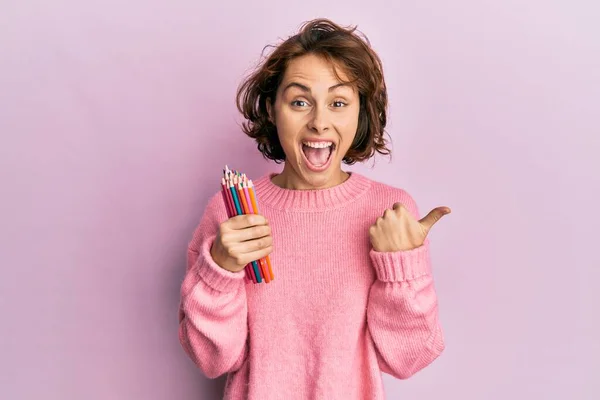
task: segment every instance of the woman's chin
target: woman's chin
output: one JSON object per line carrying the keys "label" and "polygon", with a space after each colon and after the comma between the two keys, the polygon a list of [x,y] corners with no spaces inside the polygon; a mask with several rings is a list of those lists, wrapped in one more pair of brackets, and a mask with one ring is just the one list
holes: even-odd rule
{"label": "woman's chin", "polygon": [[317,171],[305,165],[301,166],[303,180],[313,189],[322,189],[338,185],[339,176],[341,176],[341,164],[337,164],[332,160],[329,166],[325,169]]}

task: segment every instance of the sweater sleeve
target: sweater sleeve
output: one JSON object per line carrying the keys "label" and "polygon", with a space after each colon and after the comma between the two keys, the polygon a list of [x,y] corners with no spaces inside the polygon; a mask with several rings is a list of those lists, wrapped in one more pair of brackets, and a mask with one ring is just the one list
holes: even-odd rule
{"label": "sweater sleeve", "polygon": [[247,303],[243,273],[233,273],[218,266],[211,257],[210,250],[218,231],[220,223],[227,218],[220,196],[214,196],[210,201],[188,247],[186,272],[181,288],[181,295],[179,313],[179,340],[188,355],[208,378],[215,378],[224,374],[235,371],[240,368],[247,356],[247,338],[248,334],[247,323]]}
{"label": "sweater sleeve", "polygon": [[[423,245],[413,250],[384,253],[371,250],[370,256],[377,278],[371,287],[367,309],[367,320],[370,334],[375,345],[380,368],[384,372],[400,379],[407,379],[434,361],[444,349],[444,342],[438,316],[438,304],[431,272],[429,249],[429,239]],[[412,198],[405,193],[404,205],[418,219],[418,210]]]}

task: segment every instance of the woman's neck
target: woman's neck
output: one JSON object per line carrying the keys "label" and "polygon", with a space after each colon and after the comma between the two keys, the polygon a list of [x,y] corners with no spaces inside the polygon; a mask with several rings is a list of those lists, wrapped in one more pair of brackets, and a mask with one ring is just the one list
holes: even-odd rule
{"label": "woman's neck", "polygon": [[326,172],[322,175],[314,178],[310,177],[305,178],[303,177],[286,164],[285,164],[281,173],[272,177],[272,183],[281,188],[295,190],[310,190],[327,189],[342,184],[349,178],[350,174],[341,170],[341,166],[334,171],[328,173]]}

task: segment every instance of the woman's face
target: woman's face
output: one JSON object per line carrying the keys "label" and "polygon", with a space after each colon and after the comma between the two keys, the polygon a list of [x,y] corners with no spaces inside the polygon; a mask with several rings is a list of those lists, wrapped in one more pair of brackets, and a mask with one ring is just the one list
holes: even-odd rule
{"label": "woman's face", "polygon": [[332,187],[345,181],[346,175],[341,169],[342,160],[352,144],[358,127],[359,108],[359,95],[355,87],[344,83],[348,78],[340,68],[336,70],[342,82],[336,78],[333,65],[323,58],[315,55],[306,55],[290,61],[277,92],[275,104],[268,104],[269,115],[276,126],[280,142],[286,156],[284,171],[278,177],[284,187],[296,189],[316,189]]}

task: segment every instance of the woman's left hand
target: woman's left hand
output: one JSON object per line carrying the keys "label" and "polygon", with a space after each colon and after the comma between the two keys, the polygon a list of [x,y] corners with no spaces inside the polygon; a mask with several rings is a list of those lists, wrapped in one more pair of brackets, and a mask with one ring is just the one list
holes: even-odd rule
{"label": "woman's left hand", "polygon": [[369,229],[370,239],[374,250],[378,252],[394,252],[411,250],[420,246],[424,243],[425,239],[433,225],[437,222],[445,215],[451,212],[450,208],[446,207],[438,207],[429,212],[425,217],[417,221],[402,203],[395,203],[392,209],[387,209],[384,213]]}

